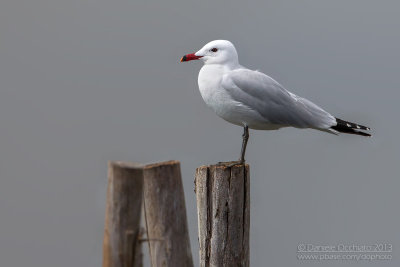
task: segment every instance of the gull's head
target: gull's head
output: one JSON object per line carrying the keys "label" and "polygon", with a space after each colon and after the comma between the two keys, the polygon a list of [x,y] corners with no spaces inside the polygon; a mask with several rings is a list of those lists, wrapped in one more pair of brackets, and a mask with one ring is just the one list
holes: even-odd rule
{"label": "gull's head", "polygon": [[205,64],[219,64],[238,65],[238,55],[236,50],[234,46],[230,41],[224,40],[215,40],[210,42],[203,46],[200,50],[195,53],[185,55],[181,58],[181,62],[200,59],[204,61]]}

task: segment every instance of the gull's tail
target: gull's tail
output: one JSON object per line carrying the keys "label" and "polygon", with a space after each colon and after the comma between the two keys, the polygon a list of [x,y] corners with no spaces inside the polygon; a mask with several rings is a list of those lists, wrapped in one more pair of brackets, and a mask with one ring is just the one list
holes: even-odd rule
{"label": "gull's tail", "polygon": [[370,128],[368,127],[357,124],[339,119],[337,118],[335,118],[337,123],[337,125],[331,127],[331,129],[335,130],[342,133],[352,134],[364,136],[371,136],[371,134],[366,133],[359,130],[370,130]]}

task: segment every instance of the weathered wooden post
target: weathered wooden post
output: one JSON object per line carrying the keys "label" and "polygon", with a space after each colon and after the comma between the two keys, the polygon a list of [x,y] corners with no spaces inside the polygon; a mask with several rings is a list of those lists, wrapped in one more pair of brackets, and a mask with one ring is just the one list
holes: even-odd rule
{"label": "weathered wooden post", "polygon": [[146,165],[144,169],[144,206],[147,229],[147,235],[152,266],[157,267],[193,267],[188,230],[185,203],[183,187],[181,177],[179,161],[169,161],[160,163]]}
{"label": "weathered wooden post", "polygon": [[143,166],[138,164],[132,164],[117,162],[110,162],[108,169],[108,179],[107,200],[104,235],[103,246],[103,267],[142,267],[141,248],[139,243],[140,223],[140,219],[142,203],[143,187]]}
{"label": "weathered wooden post", "polygon": [[250,201],[249,166],[247,165],[236,165],[232,167],[227,167],[218,165],[204,166],[197,168],[195,178],[195,188],[197,199],[198,221],[198,225],[200,249],[200,267],[234,266],[249,267],[249,238],[250,216]]}

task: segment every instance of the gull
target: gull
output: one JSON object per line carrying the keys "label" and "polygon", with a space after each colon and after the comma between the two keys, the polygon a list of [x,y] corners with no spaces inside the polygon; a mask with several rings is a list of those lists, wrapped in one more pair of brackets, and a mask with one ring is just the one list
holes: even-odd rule
{"label": "gull", "polygon": [[362,130],[371,130],[366,126],[346,121],[335,117],[314,103],[287,90],[279,83],[267,75],[257,70],[251,70],[239,64],[238,54],[233,44],[226,40],[215,40],[208,43],[195,53],[184,55],[180,61],[202,60],[204,64],[199,73],[198,78],[199,90],[204,101],[218,116],[231,123],[243,127],[242,146],[239,160],[230,162],[219,162],[231,166],[244,163],[246,148],[249,137],[249,129],[262,130],[275,130],[285,127],[310,128],[338,135],[340,133],[353,134],[363,136],[372,136]]}

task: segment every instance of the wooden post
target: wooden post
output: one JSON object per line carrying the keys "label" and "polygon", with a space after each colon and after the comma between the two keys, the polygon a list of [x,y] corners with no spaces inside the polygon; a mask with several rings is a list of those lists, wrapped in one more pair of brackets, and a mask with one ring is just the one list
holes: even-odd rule
{"label": "wooden post", "polygon": [[142,267],[141,248],[139,243],[140,223],[140,219],[142,203],[143,187],[143,166],[138,164],[130,164],[118,162],[110,162],[108,169],[108,178],[107,201],[103,247],[103,267]]}
{"label": "wooden post", "polygon": [[184,194],[180,170],[180,163],[177,161],[170,161],[166,162],[146,165],[144,169],[144,202],[148,241],[152,266],[157,267],[192,267],[193,263],[188,232]]}
{"label": "wooden post", "polygon": [[199,242],[200,248],[200,267],[238,266],[245,267],[249,267],[249,238],[250,216],[250,200],[249,167],[247,164],[227,167],[216,165],[197,167],[195,178],[195,188],[197,199]]}

